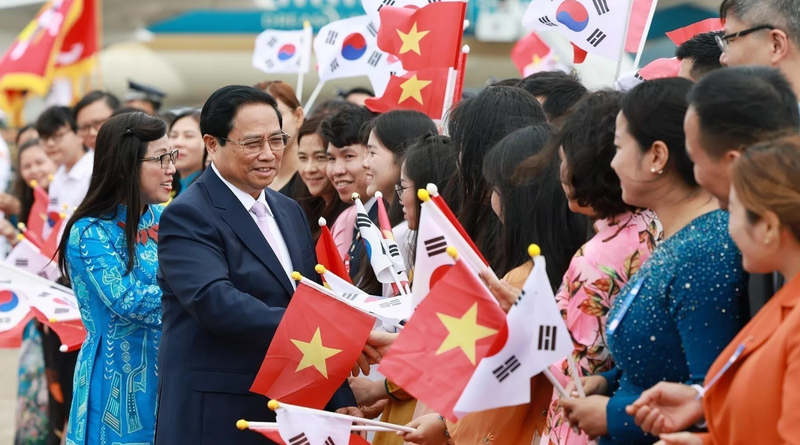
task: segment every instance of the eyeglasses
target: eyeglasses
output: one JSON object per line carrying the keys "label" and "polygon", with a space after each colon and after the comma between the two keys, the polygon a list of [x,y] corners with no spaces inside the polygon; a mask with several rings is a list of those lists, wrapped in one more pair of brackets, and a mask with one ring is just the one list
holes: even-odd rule
{"label": "eyeglasses", "polygon": [[761,25],[743,30],[738,32],[720,36],[718,35],[714,37],[718,45],[722,52],[727,52],[730,42],[736,39],[736,38],[743,37],[754,32],[762,30],[775,30],[776,28],[770,25]]}
{"label": "eyeglasses", "polygon": [[166,170],[171,162],[174,164],[178,158],[179,154],[179,150],[176,149],[171,152],[165,153],[161,155],[157,156],[149,157],[140,159],[141,162],[148,161],[156,161],[160,162],[161,167]]}
{"label": "eyeglasses", "polygon": [[78,134],[88,134],[92,129],[97,132],[105,122],[107,120],[99,120],[91,122],[81,125],[78,129]]}
{"label": "eyeglasses", "polygon": [[217,138],[224,141],[229,142],[241,147],[246,154],[253,155],[262,151],[267,142],[272,152],[280,152],[285,149],[290,137],[287,133],[281,131],[281,134],[275,135],[268,138],[256,138],[239,141],[218,137]]}
{"label": "eyeglasses", "polygon": [[398,197],[398,199],[402,199],[402,195],[406,189],[412,188],[412,186],[408,186],[404,187],[400,184],[395,184],[394,187],[396,193]]}
{"label": "eyeglasses", "polygon": [[51,142],[55,144],[59,143],[66,135],[72,132],[71,130],[65,129],[49,136],[39,138],[43,142],[41,143],[47,144]]}

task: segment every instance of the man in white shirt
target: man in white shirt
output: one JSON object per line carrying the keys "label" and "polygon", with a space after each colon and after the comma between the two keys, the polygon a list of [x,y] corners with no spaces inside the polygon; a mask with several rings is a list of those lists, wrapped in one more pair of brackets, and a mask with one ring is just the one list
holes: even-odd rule
{"label": "man in white shirt", "polygon": [[77,134],[78,127],[71,110],[66,107],[54,106],[47,109],[40,115],[36,125],[42,142],[48,155],[59,167],[50,183],[48,191],[50,200],[47,213],[65,213],[70,216],[82,201],[88,192],[92,174],[94,159],[94,151],[85,147],[82,137]]}

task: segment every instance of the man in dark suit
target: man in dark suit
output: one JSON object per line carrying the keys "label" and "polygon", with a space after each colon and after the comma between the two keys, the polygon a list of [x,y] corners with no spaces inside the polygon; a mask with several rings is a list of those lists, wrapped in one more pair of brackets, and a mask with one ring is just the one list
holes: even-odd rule
{"label": "man in dark suit", "polygon": [[[212,164],[197,181],[169,205],[162,216],[159,232],[159,284],[163,290],[163,332],[159,352],[160,400],[155,442],[160,445],[187,444],[260,444],[271,443],[261,435],[236,429],[236,420],[274,421],[275,415],[267,407],[268,399],[249,390],[295,288],[289,274],[295,269],[307,277],[314,277],[315,256],[312,238],[302,210],[296,202],[268,188],[277,173],[288,136],[282,130],[282,119],[275,100],[265,92],[243,86],[228,86],[214,92],[203,107],[200,126]],[[345,381],[327,407],[358,416],[352,392]]]}

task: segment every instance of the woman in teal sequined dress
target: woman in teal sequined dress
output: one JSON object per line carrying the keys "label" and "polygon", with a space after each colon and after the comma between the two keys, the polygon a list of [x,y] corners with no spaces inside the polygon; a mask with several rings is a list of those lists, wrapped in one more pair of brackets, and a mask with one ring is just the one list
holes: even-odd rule
{"label": "woman in teal sequined dress", "polygon": [[153,444],[156,417],[158,373],[157,359],[161,330],[161,291],[156,282],[158,225],[162,209],[157,203],[168,201],[172,185],[175,153],[170,149],[165,122],[142,113],[128,113],[109,119],[98,132],[94,169],[89,192],[68,223],[59,250],[59,260],[62,273],[71,280],[80,308],[87,335],[80,352],[74,375],[74,394],[65,442],[69,445]]}

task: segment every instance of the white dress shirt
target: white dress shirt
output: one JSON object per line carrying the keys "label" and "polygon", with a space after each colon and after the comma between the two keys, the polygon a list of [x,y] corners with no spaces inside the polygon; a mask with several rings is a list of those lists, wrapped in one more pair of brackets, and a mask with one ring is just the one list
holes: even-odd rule
{"label": "white dress shirt", "polygon": [[[88,192],[92,175],[94,160],[94,150],[90,150],[85,153],[71,169],[67,170],[65,165],[60,165],[48,187],[48,193],[50,201],[48,208],[48,213],[65,213],[68,219],[83,200]],[[62,225],[62,233],[66,224]]]}
{"label": "white dress shirt", "polygon": [[277,245],[273,245],[267,241],[274,252],[280,261],[294,288],[296,284],[291,275],[294,270],[291,258],[287,245],[276,220],[274,214],[265,197],[265,191],[260,192],[258,199],[254,199],[251,195],[241,190],[224,178],[213,163],[211,165],[214,172],[220,179],[231,191],[241,203],[252,219],[256,226],[258,225],[257,216],[250,210],[257,201],[263,203],[266,207],[268,216],[267,220],[270,232],[271,232]]}

